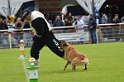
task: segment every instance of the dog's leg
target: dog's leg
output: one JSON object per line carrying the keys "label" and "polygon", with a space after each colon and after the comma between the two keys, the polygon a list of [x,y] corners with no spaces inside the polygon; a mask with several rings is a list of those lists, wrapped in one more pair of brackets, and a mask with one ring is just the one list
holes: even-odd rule
{"label": "dog's leg", "polygon": [[64,70],[66,70],[66,69],[70,62],[68,60],[67,63],[66,62]]}
{"label": "dog's leg", "polygon": [[85,64],[85,66],[84,70],[87,70],[87,64]]}
{"label": "dog's leg", "polygon": [[85,66],[84,70],[87,70],[88,69],[87,66],[89,62],[88,63],[88,59],[87,58],[85,62]]}
{"label": "dog's leg", "polygon": [[75,65],[72,61],[72,70],[74,70],[75,72],[76,68],[76,63]]}

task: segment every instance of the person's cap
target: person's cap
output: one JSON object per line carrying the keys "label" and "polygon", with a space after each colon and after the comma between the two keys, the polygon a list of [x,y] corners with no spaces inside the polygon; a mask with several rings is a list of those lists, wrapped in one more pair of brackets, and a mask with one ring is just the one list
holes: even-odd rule
{"label": "person's cap", "polygon": [[26,9],[22,12],[21,19],[24,20],[26,16],[30,13],[31,13],[30,10]]}

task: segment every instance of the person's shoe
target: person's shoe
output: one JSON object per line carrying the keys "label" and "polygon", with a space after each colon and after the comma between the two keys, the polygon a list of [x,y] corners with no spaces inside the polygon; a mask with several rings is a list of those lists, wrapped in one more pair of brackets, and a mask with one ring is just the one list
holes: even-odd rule
{"label": "person's shoe", "polygon": [[31,65],[35,65],[38,66],[39,62],[39,61],[34,58],[30,58],[29,61],[31,64]]}
{"label": "person's shoe", "polygon": [[39,61],[37,60],[35,60],[34,63],[35,66],[38,66],[39,65]]}

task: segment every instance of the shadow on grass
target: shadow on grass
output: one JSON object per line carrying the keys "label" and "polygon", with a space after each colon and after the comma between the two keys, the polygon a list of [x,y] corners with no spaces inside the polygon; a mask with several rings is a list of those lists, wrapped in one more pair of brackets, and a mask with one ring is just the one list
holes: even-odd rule
{"label": "shadow on grass", "polygon": [[40,70],[39,73],[48,74],[54,74],[61,73],[59,74],[65,73],[63,74],[74,73],[82,73],[80,72],[84,73],[82,72],[88,72],[88,70],[78,69],[76,71],[69,69],[67,70],[48,70],[46,71]]}

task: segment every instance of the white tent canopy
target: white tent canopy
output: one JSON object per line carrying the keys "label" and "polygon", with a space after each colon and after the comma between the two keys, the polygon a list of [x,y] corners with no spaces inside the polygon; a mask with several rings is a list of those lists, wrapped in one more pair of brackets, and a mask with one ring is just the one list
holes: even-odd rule
{"label": "white tent canopy", "polygon": [[[18,11],[22,5],[24,3],[30,1],[34,1],[32,0],[0,0],[1,4],[0,2],[0,14],[6,17],[6,19],[8,15],[15,15]],[[9,1],[10,3],[10,8],[9,5]],[[10,14],[9,12],[10,10]]]}
{"label": "white tent canopy", "polygon": [[[92,0],[76,0],[84,9],[84,10],[90,14],[93,14],[92,4]],[[97,11],[99,11],[103,4],[106,0],[94,0],[94,5]]]}

